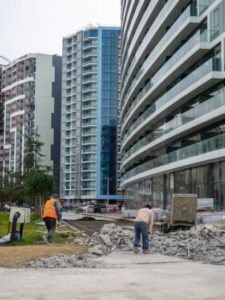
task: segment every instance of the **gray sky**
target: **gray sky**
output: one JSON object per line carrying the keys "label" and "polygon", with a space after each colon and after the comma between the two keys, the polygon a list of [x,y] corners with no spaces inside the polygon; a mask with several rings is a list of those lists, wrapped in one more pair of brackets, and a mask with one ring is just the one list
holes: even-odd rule
{"label": "gray sky", "polygon": [[74,32],[91,23],[92,24],[120,26],[120,0],[0,0],[0,55],[4,55],[12,60],[27,53],[34,52],[39,52],[53,54],[61,54],[62,42],[62,37]]}

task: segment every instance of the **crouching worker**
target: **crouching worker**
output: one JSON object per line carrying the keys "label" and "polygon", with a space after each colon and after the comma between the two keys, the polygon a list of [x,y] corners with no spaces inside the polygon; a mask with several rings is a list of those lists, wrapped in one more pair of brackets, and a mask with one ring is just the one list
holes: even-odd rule
{"label": "crouching worker", "polygon": [[154,214],[152,210],[150,205],[145,205],[145,207],[140,209],[137,214],[137,216],[134,222],[135,237],[134,242],[134,252],[138,254],[138,249],[140,242],[141,237],[142,235],[143,247],[143,253],[147,254],[148,252],[149,254],[149,233],[152,233],[153,227],[154,218]]}
{"label": "crouching worker", "polygon": [[62,216],[61,210],[60,209],[60,205],[59,200],[60,202],[59,196],[56,194],[52,194],[54,195],[51,195],[49,200],[47,200],[44,207],[43,216],[42,216],[48,231],[46,235],[45,233],[43,236],[44,241],[47,243],[52,243],[52,237],[55,231],[56,227],[56,221],[61,222]]}

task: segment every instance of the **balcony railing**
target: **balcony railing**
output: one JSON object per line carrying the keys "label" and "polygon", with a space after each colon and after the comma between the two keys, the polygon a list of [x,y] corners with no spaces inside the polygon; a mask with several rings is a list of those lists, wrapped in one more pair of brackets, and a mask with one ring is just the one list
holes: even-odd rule
{"label": "balcony railing", "polygon": [[[129,128],[123,139],[124,140],[123,144],[133,130],[149,117],[149,116],[155,112],[170,101],[180,93],[198,81],[211,72],[216,71],[221,71],[221,59],[217,58],[212,58],[204,63],[198,68],[191,73],[178,83],[168,91],[154,103],[146,110],[144,112]],[[137,103],[141,101],[146,94],[152,87],[152,83],[150,81],[139,95],[137,98]]]}
{"label": "balcony railing", "polygon": [[82,122],[82,127],[88,127],[86,126],[96,127],[97,126],[97,122]]}
{"label": "balcony railing", "polygon": [[83,79],[83,83],[93,82],[97,82],[98,79],[97,76],[93,76],[89,77],[86,77]]}
{"label": "balcony railing", "polygon": [[178,149],[167,154],[162,155],[154,159],[148,161],[130,170],[122,176],[122,181],[123,181],[131,177],[146,171],[162,166],[179,161],[185,159],[197,156],[213,151],[225,148],[225,135],[224,133],[217,136],[201,141],[189,146]]}
{"label": "balcony railing", "polygon": [[90,68],[92,69],[87,69],[83,70],[82,74],[83,72],[84,76],[86,74],[93,73],[97,73],[98,71],[98,69],[96,68]]}
{"label": "balcony railing", "polygon": [[83,66],[86,66],[92,64],[97,64],[98,60],[96,59],[93,59],[83,62]]}
{"label": "balcony railing", "polygon": [[123,161],[124,162],[133,154],[137,151],[143,147],[147,146],[149,144],[153,141],[170,132],[196,119],[225,105],[225,89],[222,92],[211,98],[203,102],[197,104],[193,104],[196,105],[183,113],[174,116],[174,118],[168,122],[164,123],[164,124],[157,128],[140,140],[129,149],[125,154]]}
{"label": "balcony railing", "polygon": [[[209,40],[209,33],[208,31],[204,31],[202,32],[198,31],[197,33],[193,35],[190,40],[189,40],[176,52],[174,54],[163,66],[163,67],[159,69],[156,73],[151,79],[151,87],[155,84],[162,78],[164,74],[170,70],[173,66],[198,44],[202,42],[207,43]],[[135,106],[138,102],[143,92],[141,92],[136,98],[135,100],[130,106],[127,112],[126,113],[124,118],[127,118],[131,111]]]}
{"label": "balcony railing", "polygon": [[215,0],[200,0],[199,3],[199,8],[198,6],[199,14],[199,15],[203,14],[208,8]]}
{"label": "balcony railing", "polygon": [[[163,47],[164,43],[165,45],[171,37],[174,37],[176,32],[188,18],[192,16],[196,16],[196,14],[194,10],[192,4],[185,9],[185,10],[175,22],[162,38],[150,54],[145,62],[138,72],[127,91],[123,101],[123,103],[126,103],[129,96],[130,92],[133,88],[136,82],[144,72],[144,70],[153,60],[154,62],[156,55],[157,57],[160,52]],[[130,76],[131,70],[136,63],[138,59],[138,55],[135,55],[130,66],[128,72],[130,73],[126,76],[125,80]]]}

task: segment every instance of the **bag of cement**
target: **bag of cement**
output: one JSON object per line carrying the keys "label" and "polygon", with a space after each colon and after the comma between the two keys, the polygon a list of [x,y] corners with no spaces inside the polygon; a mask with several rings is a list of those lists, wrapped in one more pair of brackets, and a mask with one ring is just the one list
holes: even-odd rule
{"label": "bag of cement", "polygon": [[0,244],[6,243],[11,241],[11,233],[9,233],[9,234],[5,236],[0,238]]}
{"label": "bag of cement", "polygon": [[209,213],[201,213],[197,214],[197,224],[225,224],[225,212],[213,212]]}
{"label": "bag of cement", "polygon": [[198,198],[197,201],[197,210],[206,210],[208,209],[213,210],[214,208],[214,199],[212,198]]}
{"label": "bag of cement", "polygon": [[152,210],[154,213],[154,218],[155,222],[161,222],[166,221],[168,212],[161,208],[153,208]]}
{"label": "bag of cement", "polygon": [[137,215],[138,210],[125,210],[124,216],[127,218],[135,218]]}

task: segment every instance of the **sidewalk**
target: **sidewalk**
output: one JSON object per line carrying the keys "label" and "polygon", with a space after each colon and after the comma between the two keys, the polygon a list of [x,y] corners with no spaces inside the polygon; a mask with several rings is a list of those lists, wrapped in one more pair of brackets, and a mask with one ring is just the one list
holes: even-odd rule
{"label": "sidewalk", "polygon": [[130,252],[113,252],[109,256],[98,258],[99,268],[91,269],[10,269],[0,268],[0,300],[35,300],[39,299],[52,300],[58,299],[63,300],[128,300],[128,299],[139,300],[147,299],[152,300],[225,300],[225,294],[224,284],[225,280],[225,270],[224,266],[209,265],[187,261],[176,258],[159,255],[146,255],[140,254],[136,255]]}

